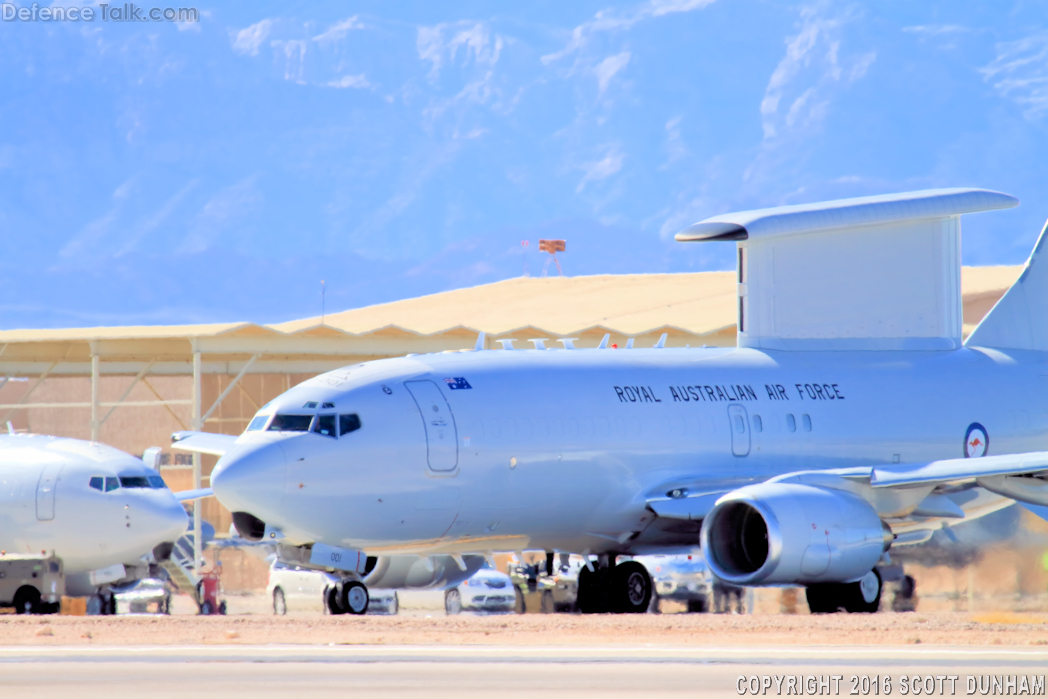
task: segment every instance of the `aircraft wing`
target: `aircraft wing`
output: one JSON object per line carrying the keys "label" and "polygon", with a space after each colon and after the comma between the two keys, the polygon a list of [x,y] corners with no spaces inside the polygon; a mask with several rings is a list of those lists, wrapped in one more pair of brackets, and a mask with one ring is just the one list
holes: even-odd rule
{"label": "aircraft wing", "polygon": [[1048,452],[1031,452],[1026,453],[974,458],[960,458],[913,464],[893,464],[874,467],[870,477],[870,485],[874,487],[895,487],[963,480],[1018,476],[1025,476],[1042,472],[1048,472]]}
{"label": "aircraft wing", "polygon": [[180,431],[172,434],[172,448],[186,451],[210,454],[221,456],[232,448],[237,438],[236,436],[202,432],[186,431]]}
{"label": "aircraft wing", "polygon": [[178,492],[173,494],[182,502],[201,499],[207,497],[213,496],[213,492],[211,488],[203,488],[199,489]]}

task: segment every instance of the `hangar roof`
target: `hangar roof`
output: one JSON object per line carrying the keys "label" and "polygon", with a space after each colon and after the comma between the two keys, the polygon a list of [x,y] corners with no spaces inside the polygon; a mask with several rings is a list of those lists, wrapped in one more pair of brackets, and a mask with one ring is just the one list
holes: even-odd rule
{"label": "hangar roof", "polygon": [[[52,375],[89,373],[90,356],[97,353],[108,365],[105,373],[137,373],[146,362],[154,362],[151,373],[188,373],[194,348],[204,356],[206,373],[235,373],[252,355],[260,355],[253,371],[322,371],[354,360],[472,347],[478,331],[488,333],[487,347],[495,347],[497,338],[516,337],[525,348],[527,338],[579,336],[578,347],[595,346],[606,332],[615,343],[634,336],[641,347],[666,331],[670,347],[688,344],[733,345],[735,341],[735,294],[734,271],[677,274],[615,275],[513,279],[330,314],[266,326],[252,323],[159,326],[130,326],[0,331],[0,374],[30,373],[50,369]],[[1019,275],[1022,266],[966,267],[962,272],[966,335]]]}

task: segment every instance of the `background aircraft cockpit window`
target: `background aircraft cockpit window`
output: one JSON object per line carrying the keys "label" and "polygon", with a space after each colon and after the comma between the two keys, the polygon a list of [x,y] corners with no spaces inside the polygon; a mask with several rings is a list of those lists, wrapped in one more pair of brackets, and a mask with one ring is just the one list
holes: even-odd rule
{"label": "background aircraft cockpit window", "polygon": [[104,481],[103,477],[96,476],[90,478],[89,484],[91,488],[101,491],[103,491]]}
{"label": "background aircraft cockpit window", "polygon": [[156,475],[154,476],[148,476],[148,480],[151,486],[156,489],[162,489],[166,488],[166,484],[161,476]]}
{"label": "background aircraft cockpit window", "polygon": [[319,415],[313,429],[314,432],[334,438],[337,437],[336,430],[336,415],[332,414],[327,415]]}
{"label": "background aircraft cockpit window", "polygon": [[319,403],[315,402],[308,402],[303,406],[305,410],[306,409],[316,409]]}
{"label": "background aircraft cockpit window", "polygon": [[344,435],[361,428],[361,422],[359,416],[356,414],[344,414],[339,416],[340,430],[339,428],[340,435]]}
{"label": "background aircraft cockpit window", "polygon": [[247,431],[257,431],[263,429],[267,420],[268,420],[268,416],[257,416],[252,419],[247,428]]}
{"label": "background aircraft cockpit window", "polygon": [[120,485],[125,488],[150,488],[151,485],[147,476],[122,476],[118,479],[120,480]]}
{"label": "background aircraft cockpit window", "polygon": [[267,431],[308,431],[314,415],[283,415],[277,414],[273,419]]}
{"label": "background aircraft cockpit window", "polygon": [[116,477],[105,477],[105,492],[110,492],[115,490],[120,487],[119,479]]}

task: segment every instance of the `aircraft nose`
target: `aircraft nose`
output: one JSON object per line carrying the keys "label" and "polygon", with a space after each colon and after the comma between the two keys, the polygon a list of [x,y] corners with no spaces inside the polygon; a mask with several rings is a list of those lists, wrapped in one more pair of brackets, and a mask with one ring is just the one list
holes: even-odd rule
{"label": "aircraft nose", "polygon": [[223,505],[233,512],[247,512],[264,520],[272,517],[279,511],[283,499],[287,468],[285,452],[279,443],[268,443],[252,448],[243,448],[222,457],[212,473],[210,482],[215,495]]}

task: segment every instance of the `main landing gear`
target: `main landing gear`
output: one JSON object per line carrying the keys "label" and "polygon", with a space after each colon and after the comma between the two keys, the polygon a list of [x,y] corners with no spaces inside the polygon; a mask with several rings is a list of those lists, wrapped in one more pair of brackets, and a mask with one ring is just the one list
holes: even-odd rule
{"label": "main landing gear", "polygon": [[849,583],[822,583],[809,585],[806,590],[806,596],[810,611],[814,614],[834,613],[840,610],[852,613],[873,613],[878,611],[883,587],[882,576],[875,568],[858,581]]}
{"label": "main landing gear", "polygon": [[369,603],[369,596],[366,586],[361,582],[353,580],[348,580],[327,589],[326,602],[330,614],[348,614],[362,615],[366,613]]}
{"label": "main landing gear", "polygon": [[645,613],[649,606],[653,591],[652,581],[645,567],[636,561],[625,561],[615,566],[611,557],[607,565],[582,568],[578,578],[577,608],[583,613]]}

